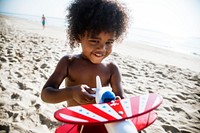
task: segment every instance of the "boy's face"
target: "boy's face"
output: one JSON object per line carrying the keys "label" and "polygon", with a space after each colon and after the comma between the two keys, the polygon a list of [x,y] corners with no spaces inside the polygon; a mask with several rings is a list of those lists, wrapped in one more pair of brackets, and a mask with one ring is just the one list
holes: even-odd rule
{"label": "boy's face", "polygon": [[97,64],[101,63],[101,61],[109,55],[112,51],[112,47],[115,39],[114,34],[110,33],[100,32],[100,34],[96,35],[88,34],[87,32],[84,34],[85,35],[80,37],[80,41],[82,48],[82,52],[83,56],[92,62],[92,63]]}

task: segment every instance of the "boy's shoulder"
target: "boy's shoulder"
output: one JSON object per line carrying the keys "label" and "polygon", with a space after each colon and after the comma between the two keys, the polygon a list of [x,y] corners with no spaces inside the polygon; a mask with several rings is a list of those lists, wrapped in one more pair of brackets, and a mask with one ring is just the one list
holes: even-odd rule
{"label": "boy's shoulder", "polygon": [[80,58],[79,55],[66,55],[62,57],[59,62],[61,63],[58,63],[63,65],[64,63],[65,65],[68,64],[69,64],[74,61]]}
{"label": "boy's shoulder", "polygon": [[103,61],[102,63],[107,66],[111,68],[111,69],[116,68],[118,68],[117,64],[115,62],[111,61]]}
{"label": "boy's shoulder", "polygon": [[66,55],[62,57],[63,60],[70,61],[75,60],[80,58],[80,55]]}

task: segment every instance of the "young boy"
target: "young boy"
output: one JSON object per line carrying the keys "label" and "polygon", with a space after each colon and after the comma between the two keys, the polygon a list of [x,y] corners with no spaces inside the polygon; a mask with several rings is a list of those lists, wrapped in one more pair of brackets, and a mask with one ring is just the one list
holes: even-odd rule
{"label": "young boy", "polygon": [[[49,103],[58,103],[63,101],[67,101],[67,105],[70,106],[93,103],[95,103],[95,98],[90,94],[94,94],[96,92],[92,88],[96,88],[96,76],[99,75],[101,79],[102,86],[111,86],[112,90],[115,94],[117,96],[124,98],[121,83],[121,78],[120,73],[118,67],[114,63],[110,62],[106,62],[102,61],[111,54],[114,42],[122,39],[127,27],[128,21],[128,17],[125,8],[121,5],[115,0],[75,0],[68,9],[68,13],[67,18],[69,24],[68,27],[68,35],[70,47],[74,48],[80,45],[82,49],[82,53],[73,56],[67,55],[62,58],[57,65],[55,70],[46,83],[43,88],[41,95],[42,100]],[[65,88],[58,88],[64,79],[65,81]]]}

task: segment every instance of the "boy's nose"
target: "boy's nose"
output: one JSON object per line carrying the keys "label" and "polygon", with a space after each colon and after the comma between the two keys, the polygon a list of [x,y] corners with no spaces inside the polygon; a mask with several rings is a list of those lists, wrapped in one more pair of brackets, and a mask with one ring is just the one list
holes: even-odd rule
{"label": "boy's nose", "polygon": [[106,45],[104,44],[100,44],[99,47],[99,49],[106,50]]}

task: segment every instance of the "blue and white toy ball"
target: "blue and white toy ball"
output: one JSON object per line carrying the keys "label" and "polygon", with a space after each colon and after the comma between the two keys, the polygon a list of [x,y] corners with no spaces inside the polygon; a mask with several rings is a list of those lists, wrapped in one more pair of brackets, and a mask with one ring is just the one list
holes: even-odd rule
{"label": "blue and white toy ball", "polygon": [[115,94],[114,93],[110,91],[107,91],[103,93],[101,99],[103,103],[110,102],[110,101],[115,100]]}

